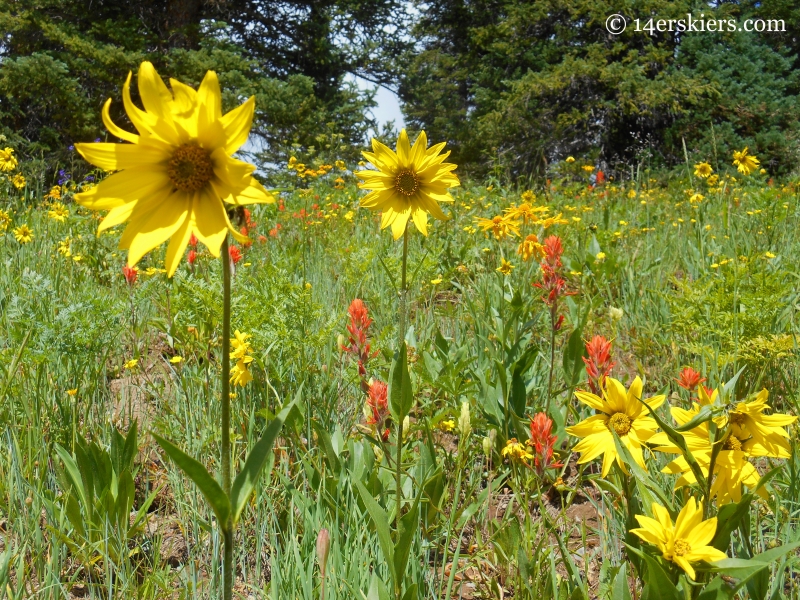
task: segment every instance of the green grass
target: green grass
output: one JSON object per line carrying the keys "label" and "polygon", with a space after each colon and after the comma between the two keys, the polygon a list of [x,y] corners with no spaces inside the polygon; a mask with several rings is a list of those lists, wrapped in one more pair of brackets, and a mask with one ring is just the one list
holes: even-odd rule
{"label": "green grass", "polygon": [[[12,598],[67,598],[76,584],[87,584],[87,572],[56,534],[71,536],[70,524],[54,509],[64,491],[56,473],[55,443],[71,450],[78,436],[109,445],[114,426],[126,424],[125,410],[147,414],[142,428],[164,434],[215,472],[219,456],[218,353],[221,343],[221,262],[201,252],[193,272],[184,263],[172,281],[145,269],[160,266],[163,249],[143,259],[137,284],[127,286],[121,272],[125,254],[115,249],[120,229],[96,238],[97,219],[65,198],[71,214],[63,223],[49,217],[39,189],[25,196],[8,186],[0,191],[0,207],[12,213],[12,222],[0,240],[0,586]],[[469,569],[477,597],[536,598],[611,598],[613,576],[626,560],[620,541],[625,535],[625,508],[590,466],[569,470],[562,504],[554,502],[551,486],[522,465],[501,458],[505,426],[490,425],[506,371],[526,348],[531,358],[521,375],[528,415],[544,407],[550,366],[550,321],[538,289],[539,265],[516,256],[517,240],[499,240],[468,230],[476,216],[490,217],[520,200],[520,189],[474,182],[456,191],[451,221],[436,223],[427,239],[413,231],[410,243],[410,358],[416,393],[407,463],[413,475],[429,438],[440,470],[438,506],[431,505],[412,546],[407,579],[418,584],[419,598],[459,598],[457,574]],[[380,464],[362,431],[364,399],[354,363],[339,351],[337,336],[344,334],[350,300],[362,297],[373,317],[371,374],[388,379],[398,309],[392,281],[399,272],[401,245],[379,230],[375,215],[357,207],[358,192],[350,175],[344,190],[335,190],[331,181],[314,181],[311,189],[284,193],[285,211],[273,205],[254,208],[255,231],[234,276],[232,328],[253,334],[255,379],[233,401],[235,471],[276,410],[299,393],[301,406],[282,431],[270,476],[260,482],[237,531],[238,592],[245,598],[319,598],[319,581],[314,548],[319,529],[331,530],[327,599],[361,598],[369,592],[373,572],[389,581],[378,539],[353,482],[359,480],[390,510],[394,475]],[[585,314],[584,340],[598,333],[614,339],[614,376],[627,383],[638,373],[649,396],[668,385],[674,405],[689,401],[673,380],[683,366],[695,366],[716,387],[745,367],[736,389],[739,396],[768,387],[772,409],[797,415],[800,370],[797,362],[798,196],[794,183],[767,185],[765,176],[739,177],[712,193],[702,181],[665,173],[590,190],[586,176],[578,170],[555,178],[549,193],[538,192],[536,201],[569,221],[547,230],[562,237],[568,284],[577,293],[563,305],[564,325],[557,335],[553,412],[565,463],[574,440],[562,428],[591,413],[574,399],[562,368],[562,350]],[[220,584],[218,529],[199,493],[143,432],[138,464],[141,490],[167,483],[152,518],[155,523],[174,523],[189,550],[173,567],[159,556],[167,528],[156,528],[129,541],[130,559],[113,565],[99,546],[95,579],[85,591],[92,598],[216,598]],[[800,488],[797,448],[770,483],[771,501],[752,505],[750,540],[754,551],[797,540]],[[792,554],[770,580],[775,593],[794,598],[797,557]],[[457,418],[463,401],[470,405],[472,433],[467,440],[440,430],[442,421]],[[658,472],[666,457],[652,454],[649,472],[666,492],[675,478]],[[10,230],[25,222],[35,231],[32,243],[18,244]],[[500,429],[490,464],[481,445],[490,428]],[[575,523],[578,505],[593,506],[602,517]],[[516,266],[508,278],[495,271],[503,255]],[[70,237],[72,257],[59,255],[57,243]],[[525,437],[517,419],[509,425],[508,437]],[[689,203],[690,187],[704,192],[703,202]],[[322,431],[331,437],[332,454],[326,451]],[[499,499],[515,508],[497,513]],[[123,366],[134,357],[140,360],[134,371]],[[733,551],[746,541],[735,533]],[[536,225],[523,230],[544,237]]]}

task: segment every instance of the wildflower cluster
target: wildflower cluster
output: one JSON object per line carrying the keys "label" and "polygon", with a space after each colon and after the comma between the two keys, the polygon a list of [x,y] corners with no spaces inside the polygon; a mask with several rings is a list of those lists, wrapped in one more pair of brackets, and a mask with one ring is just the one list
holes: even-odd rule
{"label": "wildflower cluster", "polygon": [[568,289],[567,284],[561,273],[563,265],[561,259],[563,252],[561,239],[557,236],[551,235],[544,241],[544,259],[540,264],[542,275],[541,281],[532,284],[546,292],[542,297],[543,302],[551,309],[551,315],[554,330],[559,330],[563,321],[564,315],[557,316],[558,302],[560,298],[577,293]]}
{"label": "wildflower cluster", "polygon": [[252,336],[235,330],[235,338],[230,340],[232,350],[230,356],[237,363],[231,367],[230,380],[231,384],[243,387],[252,380],[252,376],[249,370],[249,365],[253,362],[253,358],[250,354],[252,348],[247,340]]}

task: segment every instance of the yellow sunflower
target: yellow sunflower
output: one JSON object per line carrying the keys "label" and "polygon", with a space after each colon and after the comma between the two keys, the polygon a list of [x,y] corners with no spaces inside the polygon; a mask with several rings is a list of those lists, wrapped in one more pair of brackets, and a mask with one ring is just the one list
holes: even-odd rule
{"label": "yellow sunflower", "polygon": [[702,561],[710,563],[727,558],[725,553],[709,545],[713,539],[717,528],[717,517],[703,521],[702,504],[691,497],[682,509],[673,525],[671,518],[667,509],[655,503],[652,504],[653,518],[642,515],[636,515],[640,528],[629,531],[644,541],[657,547],[661,552],[664,559],[674,563],[684,570],[693,581],[696,574],[692,564]]}
{"label": "yellow sunflower", "polygon": [[624,471],[624,463],[618,454],[612,430],[619,436],[621,442],[629,451],[639,466],[646,470],[641,446],[655,435],[658,425],[640,400],[641,399],[652,409],[659,407],[665,400],[665,395],[658,395],[646,400],[642,398],[642,382],[639,376],[635,378],[627,392],[620,381],[607,376],[603,398],[589,392],[579,391],[574,393],[581,402],[598,411],[598,413],[567,429],[568,434],[582,439],[573,449],[582,454],[577,464],[584,464],[603,454],[602,476],[606,477],[615,459]]}
{"label": "yellow sunflower", "polygon": [[515,266],[504,258],[501,258],[501,265],[495,270],[506,276],[510,275]]}
{"label": "yellow sunflower", "polygon": [[538,237],[533,234],[529,234],[520,244],[517,250],[517,252],[522,258],[526,262],[532,258],[539,260],[543,258],[545,254],[543,245],[539,241]]}
{"label": "yellow sunflower", "polygon": [[789,435],[785,428],[796,421],[797,417],[779,413],[764,415],[763,411],[770,408],[767,402],[769,393],[766,389],[762,389],[751,402],[738,402],[733,409],[728,412],[727,419],[731,426],[731,436],[736,438],[740,443],[741,449],[751,456],[783,458],[787,459],[791,457],[791,449],[788,441]]}
{"label": "yellow sunflower", "polygon": [[759,166],[760,162],[754,155],[748,155],[748,147],[746,147],[741,151],[734,151],[733,156],[734,159],[732,164],[736,166],[738,171],[744,175],[748,175]]}
{"label": "yellow sunflower", "polygon": [[510,219],[521,219],[525,223],[531,222],[535,223],[538,222],[540,213],[545,213],[549,211],[548,207],[544,206],[533,206],[527,202],[523,202],[523,203],[506,208],[504,211]]}
{"label": "yellow sunflower", "polygon": [[247,141],[254,110],[254,97],[222,116],[219,82],[214,71],[207,72],[198,91],[171,78],[171,92],[150,62],[142,62],[138,74],[138,85],[145,111],[138,108],[131,100],[129,74],[123,89],[123,100],[126,112],[139,134],[134,134],[120,128],[111,121],[109,114],[110,98],[102,109],[103,120],[110,133],[131,144],[95,143],[77,144],[76,148],[87,161],[114,174],[90,190],[76,195],[76,202],[91,209],[110,211],[98,228],[98,233],[127,221],[128,225],[120,239],[120,248],[128,250],[128,265],[133,266],[148,252],[170,239],[165,262],[169,276],[174,273],[192,234],[207,247],[213,256],[218,256],[223,240],[229,231],[239,241],[247,241],[230,223],[225,203],[235,206],[261,202],[272,203],[275,199],[251,176],[256,167],[231,157]]}
{"label": "yellow sunflower", "polygon": [[395,151],[373,138],[372,143],[373,152],[362,152],[363,156],[378,170],[360,170],[355,174],[363,180],[358,187],[371,191],[360,201],[360,205],[371,210],[382,212],[381,229],[391,226],[394,239],[398,239],[405,232],[408,220],[412,219],[416,227],[422,234],[427,236],[427,214],[442,221],[448,219],[439,206],[439,202],[454,202],[448,190],[461,184],[453,172],[455,164],[443,162],[451,152],[440,154],[445,145],[444,141],[428,148],[426,133],[422,131],[412,147],[405,129],[400,132]]}

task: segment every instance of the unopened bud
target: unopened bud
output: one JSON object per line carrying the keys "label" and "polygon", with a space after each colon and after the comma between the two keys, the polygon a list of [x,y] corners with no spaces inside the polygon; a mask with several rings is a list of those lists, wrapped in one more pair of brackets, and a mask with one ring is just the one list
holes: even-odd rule
{"label": "unopened bud", "polygon": [[317,559],[320,567],[320,574],[324,577],[326,570],[326,566],[330,545],[330,537],[329,532],[325,527],[319,532],[316,544]]}
{"label": "unopened bud", "polygon": [[618,308],[614,307],[609,307],[609,315],[612,321],[618,321],[622,318],[624,313],[623,309]]}
{"label": "unopened bud", "polygon": [[341,349],[345,347],[346,342],[346,338],[343,334],[339,334],[337,337],[337,345],[339,349]]}
{"label": "unopened bud", "polygon": [[466,440],[471,432],[469,402],[463,401],[461,405],[461,410],[458,422],[459,430],[462,438]]}

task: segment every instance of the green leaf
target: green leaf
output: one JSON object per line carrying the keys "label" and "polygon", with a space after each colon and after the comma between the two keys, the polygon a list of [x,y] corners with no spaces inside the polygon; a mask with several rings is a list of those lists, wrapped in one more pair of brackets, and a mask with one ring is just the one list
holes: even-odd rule
{"label": "green leaf", "polygon": [[672,442],[679,448],[690,467],[698,483],[703,490],[707,488],[706,479],[702,472],[701,468],[689,450],[682,435],[668,424],[645,402],[639,397],[639,401],[643,404],[650,414]]}
{"label": "green leaf", "polygon": [[585,355],[585,345],[582,338],[583,331],[589,312],[588,308],[584,315],[578,322],[569,337],[566,346],[563,350],[562,359],[562,366],[567,387],[572,388],[577,384],[584,369],[585,365],[582,359]]}
{"label": "green leaf", "polygon": [[402,596],[402,600],[417,600],[418,596],[418,587],[416,583],[408,587],[406,591]]}
{"label": "green leaf", "polygon": [[630,588],[629,587],[627,569],[627,564],[622,563],[619,570],[614,578],[612,592],[612,600],[631,600]]}
{"label": "green leaf", "polygon": [[232,485],[230,503],[232,509],[233,525],[235,526],[260,476],[272,450],[276,439],[289,413],[295,404],[291,402],[288,406],[284,407],[267,428],[261,438],[254,446],[247,458],[242,470],[236,477]]}
{"label": "green leaf", "polygon": [[229,499],[219,484],[199,461],[189,456],[169,441],[154,433],[151,433],[157,442],[167,454],[176,464],[198,487],[210,505],[216,516],[221,530],[226,531],[228,526],[228,520],[231,515],[231,507]]}
{"label": "green leaf", "polygon": [[717,576],[701,591],[696,600],[733,600],[735,593],[734,588],[724,581],[721,576]]}
{"label": "green leaf", "polygon": [[397,540],[394,549],[394,566],[398,581],[403,581],[412,543],[416,533],[419,531],[419,506],[422,489],[420,490],[412,508],[404,515],[400,518],[400,530],[397,534]]}
{"label": "green leaf", "polygon": [[367,600],[390,600],[389,592],[383,582],[378,578],[377,574],[373,573],[369,591],[367,595]]}
{"label": "green leaf", "polygon": [[360,494],[370,516],[376,528],[378,539],[393,580],[396,581],[396,576],[394,560],[394,547],[391,537],[391,533],[388,516],[382,507],[377,503],[373,497],[365,487],[359,480],[354,479],[353,482]]}
{"label": "green leaf", "polygon": [[318,442],[319,442],[324,450],[329,465],[332,471],[337,475],[341,469],[341,464],[335,451],[329,434],[319,422],[313,420],[312,426],[317,435]]}
{"label": "green leaf", "polygon": [[403,341],[395,355],[390,377],[388,394],[390,402],[390,410],[393,418],[396,423],[401,423],[412,407],[413,399],[413,394],[409,371],[408,370],[406,345]]}
{"label": "green leaf", "polygon": [[637,551],[628,546],[629,551],[633,551],[643,559],[647,567],[646,573],[644,579],[644,588],[641,596],[641,600],[684,600],[683,594],[681,594],[673,582],[656,559],[644,552]]}
{"label": "green leaf", "polygon": [[527,365],[523,364],[522,358],[515,363],[512,374],[510,397],[510,406],[518,417],[524,417],[527,399],[526,385],[522,376],[523,370]]}
{"label": "green leaf", "polygon": [[80,505],[86,510],[88,510],[88,503],[82,478],[80,472],[76,463],[72,456],[63,447],[56,443],[55,449],[65,466],[64,472],[67,478],[68,482],[72,489],[73,494],[77,494],[77,497],[80,501]]}
{"label": "green leaf", "polygon": [[696,415],[690,420],[682,426],[675,428],[675,432],[687,432],[704,423],[711,420],[713,418],[714,414],[711,406],[706,405],[701,408],[697,415]]}
{"label": "green leaf", "polygon": [[744,495],[739,503],[730,503],[723,506],[719,509],[717,516],[717,529],[711,544],[714,547],[724,552],[729,548],[731,533],[737,529],[743,517],[748,513],[754,494],[750,493]]}

